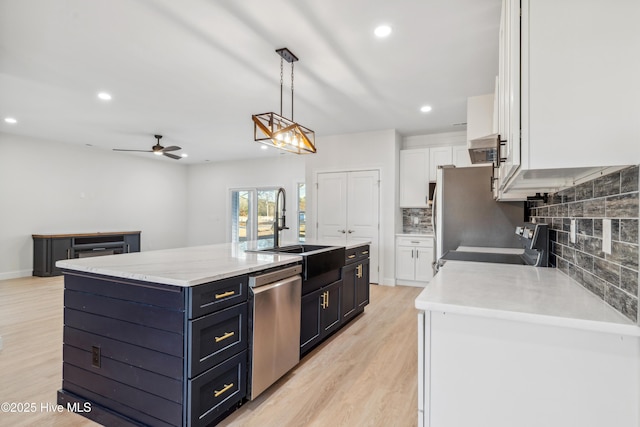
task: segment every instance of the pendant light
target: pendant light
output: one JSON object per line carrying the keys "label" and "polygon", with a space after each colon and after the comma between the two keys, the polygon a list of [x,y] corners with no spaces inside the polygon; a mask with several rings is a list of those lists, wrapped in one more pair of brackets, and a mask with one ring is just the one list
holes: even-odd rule
{"label": "pendant light", "polygon": [[[252,119],[254,123],[254,141],[289,152],[297,154],[307,154],[316,152],[314,131],[295,122],[293,117],[294,73],[294,62],[299,60],[293,53],[286,48],[282,48],[275,51],[281,56],[280,65],[280,115],[273,112],[252,115]],[[282,115],[283,95],[283,64],[285,60],[291,64],[291,119],[286,118]]]}

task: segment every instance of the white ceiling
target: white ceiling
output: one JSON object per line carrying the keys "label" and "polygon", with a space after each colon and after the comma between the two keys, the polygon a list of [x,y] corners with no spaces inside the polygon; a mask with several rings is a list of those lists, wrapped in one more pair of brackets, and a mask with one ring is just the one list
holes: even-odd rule
{"label": "white ceiling", "polygon": [[[265,152],[254,142],[251,115],[280,109],[280,59],[274,49],[287,47],[300,59],[295,64],[295,121],[314,130],[317,136],[395,128],[403,136],[465,130],[457,124],[466,122],[466,97],[492,92],[497,72],[500,0],[81,0],[0,0],[0,120],[10,115],[19,121],[13,125],[0,121],[0,132],[78,144],[91,144],[96,150],[118,148],[149,149],[155,142],[152,134],[163,134],[163,145],[179,145],[190,155],[180,163],[195,163],[274,155],[276,150]],[[285,99],[283,115],[290,118],[290,67],[285,63]],[[394,31],[386,40],[375,39],[373,29],[382,22],[391,25]],[[99,101],[95,95],[101,90],[113,94],[112,102]],[[418,111],[425,103],[434,107],[428,115]]]}

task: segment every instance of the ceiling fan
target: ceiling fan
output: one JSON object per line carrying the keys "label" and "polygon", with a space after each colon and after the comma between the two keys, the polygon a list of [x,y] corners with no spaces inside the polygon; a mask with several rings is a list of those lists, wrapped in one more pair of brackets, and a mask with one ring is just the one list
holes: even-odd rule
{"label": "ceiling fan", "polygon": [[160,145],[160,140],[162,137],[162,135],[154,135],[157,141],[156,145],[153,145],[151,150],[141,150],[119,149],[113,149],[113,151],[139,152],[149,152],[153,153],[157,155],[163,155],[173,159],[180,160],[182,157],[168,152],[174,151],[181,150],[181,147],[175,146],[164,147]]}

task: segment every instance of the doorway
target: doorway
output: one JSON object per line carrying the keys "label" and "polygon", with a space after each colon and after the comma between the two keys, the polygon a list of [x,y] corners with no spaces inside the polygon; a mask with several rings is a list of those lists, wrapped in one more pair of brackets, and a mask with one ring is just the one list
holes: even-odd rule
{"label": "doorway", "polygon": [[317,224],[316,235],[320,241],[344,245],[349,245],[360,242],[370,241],[370,279],[372,283],[378,283],[379,265],[379,224],[380,220],[379,193],[379,170],[365,170],[361,171],[327,172],[317,174],[316,211]]}

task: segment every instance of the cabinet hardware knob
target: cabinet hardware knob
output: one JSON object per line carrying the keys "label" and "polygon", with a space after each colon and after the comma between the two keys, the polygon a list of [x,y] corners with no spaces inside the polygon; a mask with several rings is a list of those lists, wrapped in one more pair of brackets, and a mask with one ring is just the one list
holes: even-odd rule
{"label": "cabinet hardware knob", "polygon": [[230,383],[232,384],[225,384],[223,389],[218,391],[219,390],[214,390],[214,397],[218,397],[230,389],[234,386],[234,383]]}
{"label": "cabinet hardware knob", "polygon": [[344,234],[346,233],[346,230],[342,229],[343,230],[338,230],[338,232],[340,232]]}
{"label": "cabinet hardware knob", "polygon": [[419,250],[416,250],[416,258],[419,258]]}
{"label": "cabinet hardware knob", "polygon": [[363,251],[362,254],[364,255],[369,254],[369,251]]}
{"label": "cabinet hardware knob", "polygon": [[356,269],[356,274],[357,278],[362,278],[363,274],[363,265],[361,264],[359,264]]}
{"label": "cabinet hardware knob", "polygon": [[419,244],[421,242],[419,241],[411,241],[411,243],[415,244]]}
{"label": "cabinet hardware knob", "polygon": [[411,255],[412,259],[414,256],[414,251],[412,248]]}
{"label": "cabinet hardware knob", "polygon": [[221,294],[215,294],[215,299],[219,299],[234,295],[235,293],[235,291],[228,291]]}
{"label": "cabinet hardware knob", "polygon": [[348,230],[347,232],[350,234],[354,232],[354,230]]}
{"label": "cabinet hardware knob", "polygon": [[231,331],[233,332],[229,332],[225,333],[223,336],[217,337],[216,335],[215,339],[216,344],[217,343],[231,337],[235,335],[235,332]]}
{"label": "cabinet hardware knob", "polygon": [[69,247],[67,250],[67,259],[71,259],[71,250]]}
{"label": "cabinet hardware knob", "polygon": [[348,255],[348,258],[351,259],[355,258],[356,257],[355,253],[354,255]]}

